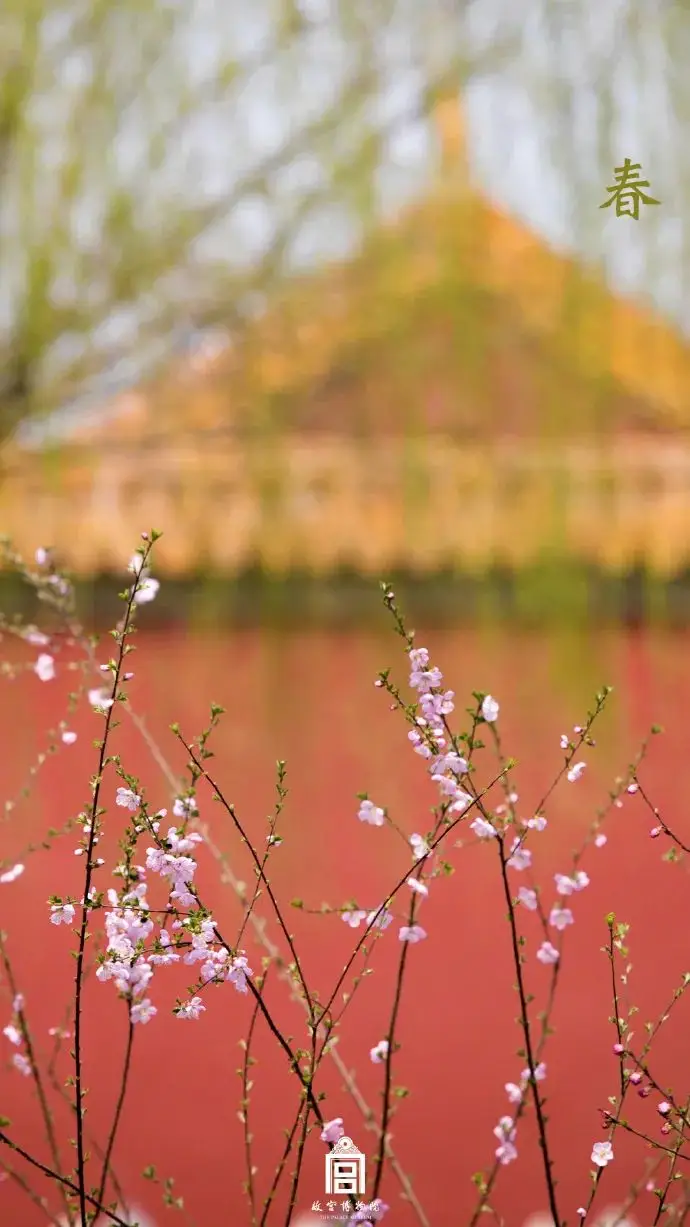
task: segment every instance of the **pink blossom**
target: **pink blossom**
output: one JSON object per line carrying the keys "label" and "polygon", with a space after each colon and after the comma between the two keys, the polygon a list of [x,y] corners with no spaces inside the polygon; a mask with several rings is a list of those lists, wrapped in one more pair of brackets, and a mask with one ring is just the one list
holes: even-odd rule
{"label": "pink blossom", "polygon": [[547,827],[547,820],[543,815],[539,815],[527,820],[526,825],[529,829],[534,829],[541,832]]}
{"label": "pink blossom", "polygon": [[594,843],[597,848],[603,847],[607,842],[607,837],[605,833],[600,833],[595,836]]}
{"label": "pink blossom", "polygon": [[470,825],[470,828],[477,837],[481,839],[495,838],[497,834],[496,830],[491,823],[479,815]]}
{"label": "pink blossom", "polygon": [[414,833],[410,836],[409,840],[415,860],[419,860],[429,854],[430,849],[428,843],[424,840],[422,836],[417,833]]}
{"label": "pink blossom", "polygon": [[505,1084],[505,1088],[509,1101],[514,1104],[521,1102],[523,1095],[523,1089],[515,1083],[509,1082]]}
{"label": "pink blossom", "polygon": [[25,867],[22,863],[17,863],[10,869],[0,874],[0,884],[7,884],[14,881],[23,874]]}
{"label": "pink blossom", "polygon": [[536,955],[538,961],[545,965],[551,965],[557,963],[560,957],[557,949],[549,942],[546,941],[542,943]]}
{"label": "pink blossom", "polygon": [[51,914],[50,919],[53,924],[58,925],[61,923],[68,925],[72,925],[75,915],[75,907],[69,903],[57,904],[51,905]]}
{"label": "pink blossom", "polygon": [[571,876],[562,874],[554,875],[557,893],[562,896],[568,896],[574,893],[582,890],[588,885],[590,880],[587,874],[583,871],[578,871]]}
{"label": "pink blossom", "polygon": [[144,1025],[150,1021],[157,1013],[157,1009],[148,998],[142,999],[144,1000],[132,1002],[130,1009],[130,1017],[133,1024],[140,1024]]}
{"label": "pink blossom", "polygon": [[498,717],[500,708],[498,701],[489,694],[483,698],[481,709],[482,715],[485,721],[490,722],[495,722]]}
{"label": "pink blossom", "polygon": [[582,775],[586,768],[586,762],[580,761],[572,766],[567,773],[567,778],[569,782],[576,782]]}
{"label": "pink blossom", "polygon": [[105,687],[91,689],[88,692],[88,700],[90,705],[95,709],[101,709],[106,710],[113,706],[113,701]]}
{"label": "pink blossom", "polygon": [[366,919],[367,915],[366,911],[360,910],[348,911],[342,913],[342,920],[352,928],[358,928],[361,922]]}
{"label": "pink blossom", "polygon": [[612,1161],[614,1157],[612,1146],[609,1141],[594,1143],[591,1155],[591,1162],[602,1168]]}
{"label": "pink blossom", "polygon": [[3,1030],[3,1033],[13,1045],[17,1046],[21,1043],[22,1037],[21,1033],[17,1027],[12,1024],[8,1024]]}
{"label": "pink blossom", "polygon": [[69,730],[64,730],[61,735],[61,739],[64,745],[71,745],[75,743],[77,739],[77,733],[73,731]]}
{"label": "pink blossom", "polygon": [[376,909],[367,914],[366,920],[367,926],[371,926],[379,928],[383,931],[393,922],[393,914],[387,909],[380,911]]}
{"label": "pink blossom", "polygon": [[320,1136],[322,1141],[330,1144],[334,1144],[344,1136],[343,1118],[336,1118],[325,1123]]}
{"label": "pink blossom", "polygon": [[200,997],[194,996],[187,1002],[182,1005],[174,1012],[178,1018],[187,1019],[198,1019],[200,1015],[206,1008]]}
{"label": "pink blossom", "polygon": [[[534,1068],[534,1077],[535,1081],[541,1081],[546,1078],[547,1068],[545,1062],[541,1062]],[[521,1074],[521,1078],[524,1083],[529,1082],[530,1072],[526,1067]]]}
{"label": "pink blossom", "polygon": [[529,910],[533,911],[537,909],[538,903],[537,895],[535,890],[522,886],[518,892],[518,900]]}
{"label": "pink blossom", "polygon": [[425,883],[417,879],[411,877],[407,879],[407,884],[413,892],[422,896],[423,897],[427,897],[429,892],[428,887]]}
{"label": "pink blossom", "polygon": [[151,577],[144,577],[138,585],[133,597],[134,604],[139,605],[149,603],[155,599],[160,587],[159,581]]}
{"label": "pink blossom", "polygon": [[34,671],[39,679],[43,682],[53,680],[55,676],[54,658],[50,654],[44,653],[40,653],[34,666]]}
{"label": "pink blossom", "polygon": [[399,940],[406,941],[414,944],[425,939],[427,935],[426,931],[419,925],[415,924],[411,926],[402,926],[399,931]]}
{"label": "pink blossom", "polygon": [[[173,804],[173,816],[180,819],[185,819],[190,817],[196,807],[195,795],[184,797],[180,797],[176,798]],[[166,811],[161,811],[161,816],[165,816]]]}
{"label": "pink blossom", "polygon": [[370,1058],[373,1063],[381,1063],[385,1061],[387,1057],[389,1048],[389,1042],[385,1039],[380,1041],[377,1045],[370,1050]]}
{"label": "pink blossom", "polygon": [[32,629],[27,631],[23,637],[27,642],[33,646],[47,646],[50,642],[49,636],[35,629]]}
{"label": "pink blossom", "polygon": [[14,1053],[11,1059],[14,1066],[23,1076],[30,1076],[32,1072],[30,1061],[24,1054],[18,1053]]}
{"label": "pink blossom", "polygon": [[563,931],[566,927],[575,922],[571,909],[554,906],[551,911],[549,918],[549,923],[559,931]]}
{"label": "pink blossom", "polygon": [[127,809],[131,812],[137,811],[141,803],[141,797],[128,788],[122,787],[118,787],[116,793],[116,805]]}
{"label": "pink blossom", "polygon": [[365,799],[361,803],[358,813],[359,820],[374,826],[383,826],[385,822],[385,813],[383,809],[375,805],[371,800]]}
{"label": "pink blossom", "polygon": [[521,871],[530,866],[532,858],[531,851],[523,846],[519,838],[516,838],[512,845],[511,854],[507,861],[508,867],[516,870]]}
{"label": "pink blossom", "polygon": [[238,992],[243,993],[248,993],[247,982],[247,977],[253,976],[253,971],[248,965],[248,960],[244,955],[240,955],[233,958],[231,966],[227,976],[227,980],[232,983]]}
{"label": "pink blossom", "polygon": [[495,1135],[501,1144],[496,1150],[495,1154],[501,1164],[505,1166],[517,1158],[517,1150],[514,1144],[516,1133],[513,1118],[506,1116],[502,1116],[493,1131]]}

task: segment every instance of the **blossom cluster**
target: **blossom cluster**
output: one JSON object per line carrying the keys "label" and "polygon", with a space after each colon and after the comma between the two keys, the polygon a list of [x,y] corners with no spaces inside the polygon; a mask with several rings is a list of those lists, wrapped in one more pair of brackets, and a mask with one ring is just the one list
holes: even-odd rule
{"label": "blossom cluster", "polygon": [[[247,979],[254,974],[244,953],[233,954],[219,938],[213,918],[199,906],[193,883],[198,864],[191,854],[202,841],[201,834],[170,826],[165,836],[159,836],[160,824],[168,812],[163,808],[148,825],[139,823],[134,827],[137,837],[147,829],[156,836],[156,843],[146,848],[144,865],[118,864],[112,873],[128,880],[120,893],[111,887],[105,894],[111,908],[105,910],[106,951],[96,972],[97,979],[103,983],[113,981],[115,988],[129,1001],[131,1023],[147,1024],[158,1012],[148,993],[156,967],[182,962],[187,965],[199,964],[199,985],[228,980],[240,994],[248,992]],[[173,915],[169,928],[164,924],[156,930],[148,900],[149,876],[163,880],[167,886],[166,922]],[[206,1008],[199,996],[195,995],[174,1010],[179,1019],[197,1019]],[[60,901],[51,905],[51,921],[56,924],[73,922],[77,910],[72,903]],[[130,788],[118,787],[115,800],[117,805],[132,812],[139,810],[142,798]],[[194,806],[194,798],[177,798],[174,804],[174,817],[187,817]],[[184,916],[179,909],[190,909]]]}

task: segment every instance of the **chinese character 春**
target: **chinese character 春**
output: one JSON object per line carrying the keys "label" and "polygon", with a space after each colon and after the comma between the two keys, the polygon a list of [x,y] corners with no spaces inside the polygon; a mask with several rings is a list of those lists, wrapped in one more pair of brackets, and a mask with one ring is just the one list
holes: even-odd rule
{"label": "chinese character \u6625", "polygon": [[598,207],[607,208],[616,200],[616,216],[627,215],[639,221],[639,201],[648,204],[657,205],[661,202],[642,192],[641,188],[650,186],[649,181],[640,180],[637,173],[640,169],[640,164],[633,164],[626,158],[623,166],[615,169],[614,174],[618,180],[617,184],[608,186],[606,190],[613,193],[610,199]]}

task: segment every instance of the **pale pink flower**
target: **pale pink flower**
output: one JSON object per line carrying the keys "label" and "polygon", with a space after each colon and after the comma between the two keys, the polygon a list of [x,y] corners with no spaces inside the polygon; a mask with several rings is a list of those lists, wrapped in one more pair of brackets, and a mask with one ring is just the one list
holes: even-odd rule
{"label": "pale pink flower", "polygon": [[468,773],[468,760],[454,751],[450,751],[446,753],[438,756],[434,759],[433,766],[434,773],[441,774],[449,771],[456,775],[463,775]]}
{"label": "pale pink flower", "polygon": [[560,738],[560,748],[564,750],[568,749],[569,741],[568,735],[564,733]]}
{"label": "pale pink flower", "polygon": [[54,659],[49,653],[40,653],[34,666],[34,671],[39,679],[43,682],[53,680],[55,676],[55,670]]}
{"label": "pale pink flower", "polygon": [[430,660],[428,649],[424,648],[413,648],[408,652],[411,670],[420,670],[426,668]]}
{"label": "pale pink flower", "polygon": [[430,849],[428,844],[420,834],[414,833],[409,837],[409,842],[411,846],[413,855],[415,860],[419,860],[428,855]]}
{"label": "pale pink flower", "polygon": [[380,1041],[377,1045],[370,1050],[370,1058],[373,1063],[383,1063],[387,1058],[389,1047],[389,1042],[385,1039]]}
{"label": "pale pink flower", "polygon": [[367,926],[372,926],[385,931],[393,921],[393,915],[389,910],[385,909],[381,911],[376,909],[367,914],[366,920]]}
{"label": "pale pink flower", "polygon": [[130,1017],[133,1024],[140,1024],[144,1025],[150,1021],[157,1013],[157,1009],[148,998],[132,1003],[130,1009]]}
{"label": "pale pink flower", "polygon": [[536,955],[538,961],[545,965],[552,965],[559,961],[559,951],[550,942],[545,941],[540,947]]}
{"label": "pale pink flower", "polygon": [[518,900],[529,910],[533,911],[537,909],[538,903],[536,891],[532,889],[522,886],[518,892]]}
{"label": "pale pink flower", "polygon": [[16,864],[10,869],[0,874],[0,884],[6,884],[14,881],[23,874],[25,867],[22,863]]}
{"label": "pale pink flower", "polygon": [[[534,1075],[535,1081],[541,1081],[546,1078],[547,1068],[545,1062],[541,1062],[534,1068]],[[529,1069],[525,1068],[521,1074],[521,1079],[526,1083],[529,1081],[530,1073]]]}
{"label": "pale pink flower", "polygon": [[138,585],[133,598],[134,604],[139,605],[149,603],[155,599],[160,587],[159,581],[151,577],[145,577]]}
{"label": "pale pink flower", "polygon": [[500,708],[499,704],[495,698],[489,694],[483,700],[481,710],[484,720],[488,722],[495,722],[498,717]]}
{"label": "pale pink flower", "polygon": [[491,823],[479,815],[470,825],[470,828],[479,839],[486,839],[496,837],[497,833],[495,829]]}
{"label": "pale pink flower", "polygon": [[118,787],[116,793],[116,805],[127,809],[131,812],[135,811],[139,808],[141,801],[141,797],[128,788],[122,787]]}
{"label": "pale pink flower", "polygon": [[522,1100],[523,1094],[523,1089],[515,1083],[509,1082],[505,1084],[505,1088],[509,1101],[514,1104],[518,1103]]}
{"label": "pale pink flower", "polygon": [[425,939],[427,935],[426,931],[419,925],[415,924],[411,926],[402,926],[399,931],[399,940],[406,941],[414,944]]}
{"label": "pale pink flower", "polygon": [[572,766],[567,773],[567,780],[570,782],[576,782],[582,775],[586,768],[586,763],[581,761]]}
{"label": "pale pink flower", "polygon": [[602,1142],[598,1142],[593,1145],[591,1156],[591,1162],[602,1168],[612,1161],[614,1157],[612,1145],[608,1140]]}
{"label": "pale pink flower", "polygon": [[505,1166],[517,1158],[517,1150],[515,1144],[516,1131],[512,1117],[503,1116],[493,1131],[501,1144],[496,1150],[495,1154],[501,1164]]}
{"label": "pale pink flower", "polygon": [[104,687],[90,689],[88,692],[88,700],[90,705],[95,709],[102,709],[106,710],[113,706],[113,701],[108,692]]}
{"label": "pale pink flower", "polygon": [[513,1142],[507,1140],[496,1149],[495,1154],[501,1165],[505,1166],[516,1160],[518,1157],[517,1149]]}
{"label": "pale pink flower", "polygon": [[252,976],[254,971],[249,967],[247,957],[240,955],[233,958],[232,964],[227,976],[227,980],[232,983],[238,992],[243,993],[248,993],[247,982],[247,977]]}
{"label": "pale pink flower", "polygon": [[600,833],[595,836],[594,843],[597,848],[603,847],[607,842],[607,837],[605,833]]}
{"label": "pale pink flower", "polygon": [[571,909],[554,906],[551,911],[549,918],[549,923],[559,931],[563,931],[568,926],[575,922]]}
{"label": "pale pink flower", "polygon": [[366,919],[367,915],[366,911],[360,910],[348,911],[342,913],[342,920],[352,928],[358,928],[361,922]]}
{"label": "pale pink flower", "polygon": [[73,731],[69,730],[64,730],[61,735],[61,739],[63,743],[67,745],[71,745],[75,743],[77,739],[77,733]]}
{"label": "pale pink flower", "polygon": [[12,1057],[12,1063],[23,1076],[30,1076],[32,1072],[30,1061],[24,1054],[18,1053],[14,1053]]}
{"label": "pale pink flower", "polygon": [[3,1030],[3,1034],[7,1037],[11,1044],[16,1046],[20,1044],[22,1040],[22,1035],[18,1028],[12,1024],[8,1024]]}
{"label": "pale pink flower", "polygon": [[[173,816],[182,819],[188,818],[192,813],[196,807],[196,803],[194,795],[186,797],[179,797],[175,799],[173,806]],[[161,811],[161,815],[165,816],[165,811]]]}
{"label": "pale pink flower", "polygon": [[375,805],[372,801],[366,799],[361,802],[358,814],[359,820],[368,824],[380,827],[385,824],[385,814],[383,809]]}
{"label": "pale pink flower", "polygon": [[571,876],[560,874],[554,875],[557,893],[562,896],[568,896],[574,893],[582,890],[589,884],[590,880],[587,874],[583,871],[578,871]]}
{"label": "pale pink flower", "polygon": [[541,832],[547,827],[547,820],[543,815],[539,815],[527,820],[526,825],[529,829],[534,829]]}
{"label": "pale pink flower", "polygon": [[139,553],[135,553],[131,558],[128,565],[128,570],[135,575],[139,575],[142,569],[144,560],[143,555]]}
{"label": "pale pink flower", "polygon": [[413,892],[427,898],[429,892],[426,884],[412,877],[407,879],[407,884]]}
{"label": "pale pink flower", "polygon": [[32,629],[25,632],[24,639],[33,646],[47,646],[50,642],[49,636],[35,629]]}
{"label": "pale pink flower", "polygon": [[657,1108],[658,1113],[664,1116],[668,1115],[672,1109],[672,1105],[666,1101],[662,1101]]}
{"label": "pale pink flower", "polygon": [[320,1136],[322,1141],[330,1144],[334,1144],[344,1136],[343,1118],[336,1118],[325,1123]]}
{"label": "pale pink flower", "polygon": [[200,1013],[206,1010],[206,1007],[199,996],[194,996],[187,1002],[182,1005],[174,1012],[178,1018],[187,1019],[192,1019],[196,1020],[200,1017]]}
{"label": "pale pink flower", "polygon": [[53,924],[58,925],[61,923],[68,925],[72,924],[75,916],[75,908],[71,903],[51,905],[51,914],[50,919]]}
{"label": "pale pink flower", "polygon": [[522,845],[519,838],[516,838],[512,844],[511,855],[507,861],[507,866],[516,870],[521,871],[530,866],[532,858],[531,851]]}

